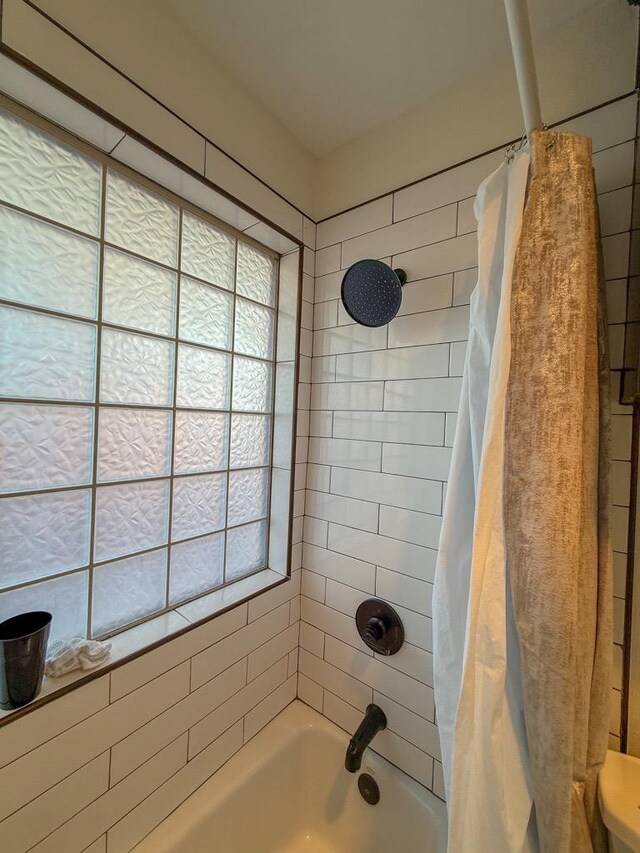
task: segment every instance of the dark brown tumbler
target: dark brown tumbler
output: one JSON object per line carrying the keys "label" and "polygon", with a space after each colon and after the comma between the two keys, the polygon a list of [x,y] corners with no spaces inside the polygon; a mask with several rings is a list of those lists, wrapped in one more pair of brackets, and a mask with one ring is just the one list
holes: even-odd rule
{"label": "dark brown tumbler", "polygon": [[10,618],[0,623],[0,708],[7,710],[19,707],[26,704],[36,697],[41,688],[43,677],[47,645],[52,617],[50,613],[43,611],[35,611],[21,614]]}

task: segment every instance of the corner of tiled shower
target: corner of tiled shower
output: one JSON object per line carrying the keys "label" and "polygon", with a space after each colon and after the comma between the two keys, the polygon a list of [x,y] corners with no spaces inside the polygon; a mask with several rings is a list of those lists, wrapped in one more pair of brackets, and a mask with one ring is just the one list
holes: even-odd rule
{"label": "corner of tiled shower", "polygon": [[[310,407],[300,414],[301,437],[308,422],[308,448],[302,557],[298,697],[351,733],[358,724],[368,702],[375,701],[387,713],[388,729],[376,737],[375,750],[444,799],[444,792],[432,688],[431,589],[466,346],[469,295],[475,284],[477,256],[473,201],[477,185],[501,162],[501,151],[478,159],[320,223],[317,228],[310,387],[300,396]],[[615,574],[614,623],[614,668],[611,689],[610,748],[620,749],[621,678],[631,447],[631,409],[617,403],[627,314],[627,285],[638,259],[629,261],[636,126],[636,97],[632,96],[570,122],[566,128],[592,136],[601,221],[611,348],[613,505],[612,526]],[[340,303],[340,283],[345,270],[357,259],[375,257],[408,272],[400,315],[387,327],[371,329],[353,324]],[[375,594],[398,609],[406,627],[406,644],[397,656],[384,659],[363,647],[352,618],[359,602]],[[301,375],[308,381],[306,350]],[[309,310],[304,311],[303,324],[310,329]]]}

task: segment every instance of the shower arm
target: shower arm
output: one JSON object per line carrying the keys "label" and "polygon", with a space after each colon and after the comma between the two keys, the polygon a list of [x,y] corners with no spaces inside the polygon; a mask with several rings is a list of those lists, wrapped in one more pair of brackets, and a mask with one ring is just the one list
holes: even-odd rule
{"label": "shower arm", "polygon": [[532,40],[530,19],[528,5],[528,0],[504,0],[512,52],[515,68],[522,111],[526,133],[529,140],[533,131],[543,128]]}

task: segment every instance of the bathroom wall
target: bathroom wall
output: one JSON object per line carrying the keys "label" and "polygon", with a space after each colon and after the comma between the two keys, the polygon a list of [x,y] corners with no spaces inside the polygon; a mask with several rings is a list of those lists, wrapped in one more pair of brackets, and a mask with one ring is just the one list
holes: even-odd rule
{"label": "bathroom wall", "polygon": [[[638,535],[640,520],[640,502],[636,501],[635,519],[630,518],[630,525],[634,529],[631,537],[635,539],[634,553],[629,554],[627,574],[631,573],[626,585],[624,575],[620,572],[616,589],[617,607],[626,607],[626,615],[630,623],[627,627],[629,648],[622,648],[628,655],[628,672],[627,695],[622,694],[624,719],[624,702],[627,701],[627,719],[626,742],[621,747],[631,754],[640,757],[640,592],[640,539]],[[630,235],[630,268],[626,293],[620,292],[620,302],[626,297],[627,308],[624,344],[624,370],[622,377],[624,399],[638,403],[638,361],[640,337],[640,316],[638,310],[640,278],[640,134],[636,138],[636,162],[632,203],[633,211],[629,227]],[[630,584],[635,593],[632,601],[625,598]],[[625,476],[629,475],[629,466],[624,467]],[[620,669],[623,662],[619,661]]]}
{"label": "bathroom wall", "polygon": [[[635,169],[631,179],[636,182],[635,199],[632,185],[619,194],[621,205],[616,205],[618,234],[613,238],[616,255],[626,260],[621,267],[626,276],[608,284],[608,317],[610,325],[610,355],[613,372],[612,390],[613,432],[611,480],[612,484],[612,525],[614,536],[614,661],[611,706],[610,748],[620,750],[620,738],[623,692],[623,656],[625,649],[625,614],[627,573],[633,570],[633,554],[626,554],[630,520],[629,516],[631,467],[631,406],[618,404],[622,384],[624,400],[632,399],[628,391],[633,388],[637,365],[636,327],[638,321],[637,296],[638,274],[640,269],[637,212],[638,150],[639,140],[635,138]],[[602,220],[614,215],[611,199],[600,198]],[[627,730],[627,750],[631,744]],[[633,689],[633,676],[628,687]],[[640,116],[640,101],[636,107]]]}
{"label": "bathroom wall", "polygon": [[[303,285],[299,401],[293,529],[290,580],[99,677],[0,727],[0,849],[17,853],[28,851],[59,853],[126,853],[296,696],[299,627],[302,535],[307,444],[313,287],[313,277],[306,272]],[[133,629],[134,636],[117,636],[119,657],[138,648],[141,634],[149,644],[168,633],[188,626],[183,618],[172,612]],[[313,251],[305,248],[305,268],[313,270]],[[315,237],[315,226],[304,228],[308,241]],[[194,601],[194,620],[200,618]]]}
{"label": "bathroom wall", "polygon": [[[294,512],[291,580],[244,603],[182,635],[0,727],[0,849],[17,853],[82,853],[126,853],[221,766],[296,696],[300,604],[302,520],[306,466],[309,383],[301,381]],[[135,648],[142,634],[154,643],[163,630],[174,631],[187,625],[183,618],[170,612],[117,638],[119,653],[125,653],[127,641]],[[302,350],[310,354],[311,301],[303,300]],[[310,378],[310,357],[301,355],[301,380]],[[312,278],[306,275],[305,297],[312,296]],[[199,618],[195,601],[194,620]]]}
{"label": "bathroom wall", "polygon": [[[79,0],[37,0],[34,4],[120,69],[248,168],[277,189],[291,202],[308,212],[314,204],[316,160],[265,106],[192,38],[159,0],[94,0],[89,4]],[[51,55],[73,88],[81,90],[100,82],[87,67],[73,62],[73,55],[60,53],[56,44],[43,37],[42,17],[22,3],[5,0],[8,25],[13,31],[21,29],[20,43]]]}
{"label": "bathroom wall", "polygon": [[[310,431],[304,535],[298,696],[350,732],[356,727],[368,702],[375,701],[387,712],[389,728],[376,737],[375,749],[442,797],[442,773],[432,691],[431,592],[468,330],[470,293],[476,281],[476,226],[472,203],[478,184],[501,161],[502,152],[486,156],[318,224],[317,239]],[[616,664],[611,693],[612,745],[618,744],[622,610],[629,486],[630,410],[616,404],[622,355],[635,128],[635,97],[629,97],[569,123],[570,128],[593,137],[611,325],[613,428],[613,485],[612,531],[616,565],[615,633]],[[352,324],[339,301],[342,272],[358,259],[376,257],[408,272],[400,315],[386,327],[371,329]],[[394,604],[405,622],[406,644],[397,655],[386,659],[371,654],[357,635],[353,619],[358,603],[374,594]]]}
{"label": "bathroom wall", "polygon": [[[306,470],[308,382],[301,382],[298,443],[294,508],[291,580],[242,604],[180,636],[0,727],[0,849],[17,853],[28,851],[59,853],[126,853],[160,822],[296,696],[300,602],[302,518]],[[171,612],[116,638],[119,654],[126,654],[126,644],[137,650],[141,634],[154,643],[163,632],[187,627],[183,618]],[[312,303],[303,299],[303,321],[311,328]],[[301,356],[301,379],[310,376],[310,357]],[[310,354],[310,330],[302,333],[302,348]],[[312,296],[312,279],[306,275],[305,297]],[[194,602],[194,620],[199,616]]]}
{"label": "bathroom wall", "polygon": [[[516,138],[522,133],[521,113],[513,64],[509,56],[487,58],[486,66],[475,74],[456,81],[427,101],[330,152],[319,160],[317,212],[320,219],[399,187]],[[621,0],[598,0],[560,26],[540,35],[534,43],[543,119],[548,125],[634,90],[638,13]],[[542,25],[545,14],[544,3],[531,2],[529,6],[534,25]],[[595,52],[599,61],[592,61]]]}
{"label": "bathroom wall", "polygon": [[[512,62],[508,56],[487,56],[486,66],[470,78],[459,79],[426,102],[380,126],[371,128],[318,160],[306,150],[282,124],[183,29],[158,0],[33,0],[5,0],[2,25],[7,43],[45,67],[70,86],[92,99],[109,98],[111,113],[125,112],[131,125],[142,128],[155,123],[153,111],[138,112],[134,99],[113,82],[114,73],[35,10],[36,6],[125,73],[313,219],[331,215],[493,147],[521,134],[521,117]],[[634,89],[637,12],[621,0],[597,0],[568,19],[562,27],[545,32],[545,3],[531,3],[535,31],[541,34],[535,43],[544,119],[551,123]],[[212,147],[210,152],[220,180],[236,181],[237,166]],[[176,138],[171,140],[177,157],[189,156],[189,149]],[[358,109],[345,91],[342,109]],[[389,72],[387,86],[394,87],[394,74]],[[591,61],[596,49],[599,62]]]}
{"label": "bathroom wall", "polygon": [[0,729],[0,835],[2,849],[16,853],[32,849],[38,853],[79,853],[87,848],[93,853],[126,853],[295,697],[299,606],[297,571],[293,581],[240,606],[173,641],[7,725]]}
{"label": "bathroom wall", "polygon": [[[246,171],[220,153],[205,138],[53,26],[37,17],[17,20],[8,15],[5,2],[2,39],[23,37],[28,57],[55,76],[54,60],[65,57],[95,87],[81,93],[137,131],[142,137],[237,196],[257,212],[304,243],[298,439],[296,457],[291,580],[104,675],[0,727],[0,848],[15,853],[28,850],[73,853],[123,853],[133,846],[296,696],[302,538],[312,337],[315,224]],[[40,90],[17,78],[1,56],[0,90],[6,86],[26,104],[47,112]],[[153,642],[177,620],[173,613],[135,629]],[[261,240],[274,231],[250,215],[242,223],[245,232]],[[54,97],[58,110],[68,110],[70,121],[78,119],[72,103]],[[15,4],[24,14],[29,15],[27,4]],[[156,158],[149,163],[161,169]]]}
{"label": "bathroom wall", "polygon": [[[234,91],[232,81],[220,76],[216,68],[206,62],[197,48],[180,41],[177,24],[172,30],[155,7],[151,15],[145,2],[121,3],[118,12],[126,15],[131,29],[114,27],[112,3],[57,3],[74,33],[51,20],[23,0],[1,0],[0,31],[2,45],[31,62],[75,92],[119,120],[183,164],[203,175],[268,219],[302,240],[304,218],[296,204],[309,208],[315,180],[310,158],[274,119],[266,120],[266,111],[244,91]],[[123,57],[102,57],[78,40],[89,28],[95,38],[101,34],[138,61],[133,67],[122,61],[124,73],[109,62]],[[248,151],[238,147],[237,138],[243,139],[266,159],[255,163]],[[267,163],[289,176],[289,182],[268,170]],[[234,146],[222,135],[222,128],[234,131]],[[232,148],[230,157],[221,148],[222,142]],[[252,171],[248,171],[237,162],[240,156]],[[191,64],[182,60],[188,48]],[[183,64],[172,64],[180,56]],[[163,50],[158,58],[155,48]]]}

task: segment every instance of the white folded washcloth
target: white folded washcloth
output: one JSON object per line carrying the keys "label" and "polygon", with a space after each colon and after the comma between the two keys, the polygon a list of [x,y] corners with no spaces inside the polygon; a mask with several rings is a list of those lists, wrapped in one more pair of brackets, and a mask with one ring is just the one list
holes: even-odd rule
{"label": "white folded washcloth", "polygon": [[81,638],[74,638],[64,641],[56,641],[49,646],[45,669],[45,675],[55,678],[66,674],[76,669],[88,670],[97,666],[107,659],[111,650],[111,643]]}

